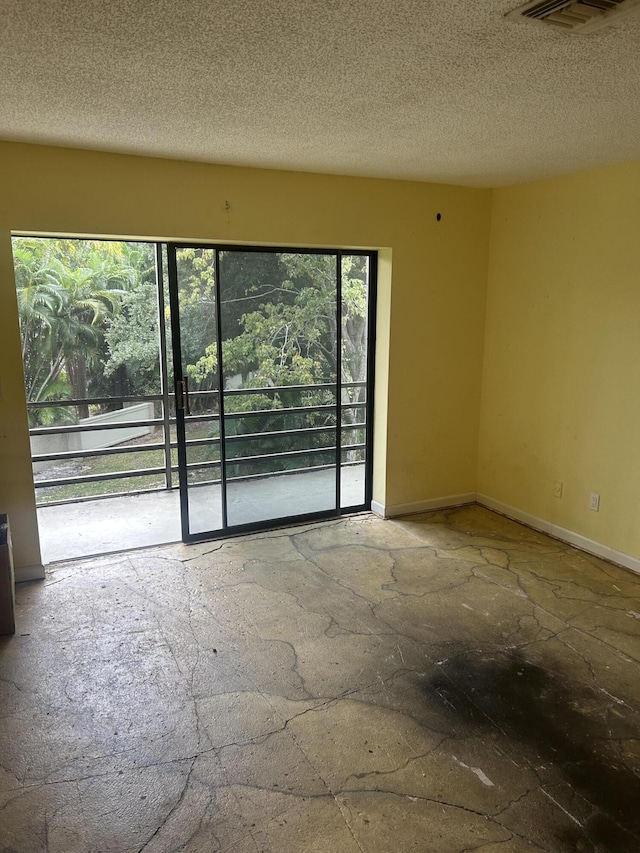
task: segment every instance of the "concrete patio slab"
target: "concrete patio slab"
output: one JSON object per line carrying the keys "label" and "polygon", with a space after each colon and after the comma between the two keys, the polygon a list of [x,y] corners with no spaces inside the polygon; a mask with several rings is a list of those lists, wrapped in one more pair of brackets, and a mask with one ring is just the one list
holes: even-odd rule
{"label": "concrete patio slab", "polygon": [[[159,490],[153,493],[104,498],[37,509],[43,563],[48,563],[171,543],[181,540],[180,504],[178,491]],[[228,519],[231,526],[322,511],[330,511],[335,504],[335,473],[331,470],[310,471],[297,474],[277,475],[229,484]],[[189,490],[190,532],[197,533],[220,530],[222,526],[221,486],[198,486]],[[342,471],[341,502],[343,506],[354,506],[364,501],[364,465],[345,467]]]}

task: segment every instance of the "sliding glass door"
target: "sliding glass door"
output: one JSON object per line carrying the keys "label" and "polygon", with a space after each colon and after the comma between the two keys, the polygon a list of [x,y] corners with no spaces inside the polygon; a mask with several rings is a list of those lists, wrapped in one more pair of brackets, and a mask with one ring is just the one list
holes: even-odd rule
{"label": "sliding glass door", "polygon": [[176,420],[183,537],[186,541],[234,531],[258,529],[288,521],[329,517],[370,505],[372,367],[375,254],[325,251],[169,244],[168,262],[176,401]]}

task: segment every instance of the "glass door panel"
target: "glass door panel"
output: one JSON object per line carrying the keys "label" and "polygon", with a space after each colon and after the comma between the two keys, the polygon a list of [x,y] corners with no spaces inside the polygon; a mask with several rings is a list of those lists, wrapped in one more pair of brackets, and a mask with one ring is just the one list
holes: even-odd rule
{"label": "glass door panel", "polygon": [[187,492],[189,504],[189,530],[191,534],[218,530],[223,528],[221,464],[220,460],[219,397],[217,392],[196,392],[189,390],[190,412],[185,415],[185,442],[187,477]]}
{"label": "glass door panel", "polygon": [[217,312],[216,249],[169,246],[168,258],[172,321],[174,370],[176,380],[176,415],[178,459],[180,482],[183,538],[217,531],[225,528],[223,481],[220,451],[220,409],[218,353],[219,322]]}
{"label": "glass door panel", "polygon": [[228,524],[232,527],[310,514],[337,512],[337,267],[335,254],[227,250],[220,252],[220,294],[223,353],[222,378]]}
{"label": "glass door panel", "polygon": [[189,540],[228,531],[265,527],[270,523],[338,515],[341,510],[364,509],[371,498],[371,464],[370,389],[372,385],[372,253],[168,245],[168,263],[176,395],[176,442],[180,483],[183,538]]}

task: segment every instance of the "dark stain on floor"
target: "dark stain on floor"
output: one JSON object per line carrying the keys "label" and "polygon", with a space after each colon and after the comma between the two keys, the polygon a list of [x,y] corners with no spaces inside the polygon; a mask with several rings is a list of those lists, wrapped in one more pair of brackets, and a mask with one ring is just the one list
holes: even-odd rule
{"label": "dark stain on floor", "polygon": [[[584,853],[638,853],[640,849],[640,776],[638,715],[621,700],[599,692],[585,684],[560,677],[516,654],[470,652],[442,662],[434,674],[422,681],[421,688],[429,698],[448,713],[476,728],[490,727],[499,730],[518,748],[519,760],[535,769],[543,787],[552,791],[559,784],[566,794],[569,788],[583,798],[583,816],[577,817],[581,827],[567,816],[568,829],[558,841],[562,850]],[[636,742],[635,760],[623,751],[630,742]],[[559,801],[571,814],[572,803]]]}

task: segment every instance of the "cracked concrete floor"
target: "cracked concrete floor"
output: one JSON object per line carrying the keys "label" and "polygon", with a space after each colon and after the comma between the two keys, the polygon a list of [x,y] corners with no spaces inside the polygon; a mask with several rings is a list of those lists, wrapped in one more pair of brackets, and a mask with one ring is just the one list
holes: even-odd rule
{"label": "cracked concrete floor", "polygon": [[478,507],[468,507],[391,522],[368,515],[197,546],[181,545],[57,566],[43,582],[18,587],[18,635],[0,640],[0,849],[5,853],[206,853],[408,851],[507,853],[640,850],[640,578]]}

